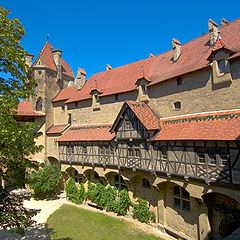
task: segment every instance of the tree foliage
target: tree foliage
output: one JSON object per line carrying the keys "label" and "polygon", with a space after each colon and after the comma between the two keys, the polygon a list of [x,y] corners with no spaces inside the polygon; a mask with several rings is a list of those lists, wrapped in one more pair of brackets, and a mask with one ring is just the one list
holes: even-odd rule
{"label": "tree foliage", "polygon": [[[12,182],[17,186],[23,186],[24,182],[25,168],[31,166],[31,164],[28,157],[39,149],[34,142],[34,124],[20,124],[16,118],[16,111],[18,103],[20,99],[26,99],[32,94],[35,83],[31,75],[31,69],[25,64],[25,57],[27,53],[20,44],[20,41],[24,34],[24,29],[19,20],[17,19],[9,19],[8,15],[9,11],[0,6],[0,173],[2,178]],[[5,209],[4,215],[0,214],[0,227],[24,227],[32,223],[29,218],[25,218],[23,212],[18,212],[19,206],[22,202],[21,198],[16,205],[16,202],[9,203],[9,207]],[[0,208],[5,207],[1,204],[7,199],[11,202],[12,198],[8,198],[10,195],[5,192],[0,197]],[[5,216],[9,213],[9,218]]]}
{"label": "tree foliage", "polygon": [[61,176],[61,172],[60,167],[57,163],[52,165],[50,164],[46,164],[38,170],[34,171],[29,174],[29,184],[32,189],[33,189],[35,197],[42,199],[56,196],[60,189]]}

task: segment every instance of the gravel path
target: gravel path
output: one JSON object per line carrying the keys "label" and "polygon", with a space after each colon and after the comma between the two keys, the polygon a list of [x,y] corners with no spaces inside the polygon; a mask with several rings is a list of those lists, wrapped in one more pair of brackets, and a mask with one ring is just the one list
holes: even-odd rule
{"label": "gravel path", "polygon": [[36,224],[26,230],[26,235],[23,237],[19,237],[19,236],[9,232],[9,231],[4,230],[0,230],[0,239],[3,240],[50,240],[49,235],[50,231],[46,228],[45,223],[47,222],[47,218],[55,211],[59,208],[65,203],[68,201],[64,198],[62,198],[54,200],[35,200],[32,198],[29,200],[24,201],[24,206],[27,208],[36,209],[40,209],[41,211],[35,216],[33,218],[36,222]]}

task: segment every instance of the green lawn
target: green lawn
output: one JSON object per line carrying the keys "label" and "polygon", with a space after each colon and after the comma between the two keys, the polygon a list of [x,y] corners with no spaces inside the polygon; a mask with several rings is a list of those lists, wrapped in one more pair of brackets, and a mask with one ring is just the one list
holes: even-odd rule
{"label": "green lawn", "polygon": [[160,240],[157,237],[145,234],[134,228],[132,224],[128,222],[107,216],[103,214],[89,211],[68,205],[64,205],[51,215],[48,219],[48,228],[52,230],[53,232],[51,236],[52,239],[80,240],[145,240]]}

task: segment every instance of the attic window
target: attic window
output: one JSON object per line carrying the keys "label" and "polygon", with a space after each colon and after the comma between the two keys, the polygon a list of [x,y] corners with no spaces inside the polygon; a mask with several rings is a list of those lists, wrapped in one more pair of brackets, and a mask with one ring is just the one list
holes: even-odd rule
{"label": "attic window", "polygon": [[181,77],[178,77],[176,81],[178,86],[183,84],[183,81]]}
{"label": "attic window", "polygon": [[174,104],[174,109],[177,110],[181,110],[181,102],[179,101],[175,102],[174,103],[173,106]]}
{"label": "attic window", "polygon": [[99,96],[96,92],[94,95],[95,101],[95,103],[99,103],[100,101]]}
{"label": "attic window", "polygon": [[218,75],[221,75],[225,73],[226,66],[226,62],[224,59],[222,60],[217,61],[218,71]]}
{"label": "attic window", "polygon": [[145,85],[141,85],[142,90],[143,94],[147,94],[147,86]]}

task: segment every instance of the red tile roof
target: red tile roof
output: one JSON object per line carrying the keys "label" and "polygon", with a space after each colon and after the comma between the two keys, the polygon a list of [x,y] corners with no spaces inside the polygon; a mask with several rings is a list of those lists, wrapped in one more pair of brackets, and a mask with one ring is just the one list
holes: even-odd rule
{"label": "red tile roof", "polygon": [[[67,103],[79,101],[91,98],[90,92],[95,88],[101,89],[102,94],[100,96],[109,95],[124,92],[132,91],[136,89],[136,83],[138,79],[143,77],[143,71],[145,77],[150,80],[149,86],[199,69],[209,66],[208,58],[214,49],[214,47],[209,47],[209,40],[210,38],[209,33],[207,33],[181,46],[181,54],[179,58],[176,62],[172,62],[173,50],[168,51],[155,57],[152,57],[106,71],[95,74],[91,77],[88,80],[82,89],[76,92],[67,102]],[[222,42],[229,49],[233,52],[237,52],[240,51],[240,18],[230,23],[226,24],[220,28],[221,32]]]}
{"label": "red tile roof", "polygon": [[155,130],[159,129],[159,120],[152,110],[145,102],[125,101],[121,109],[112,126],[110,131],[113,132],[114,132],[120,120],[120,118],[124,113],[124,112],[128,106],[133,112],[138,119],[143,125],[147,130]]}
{"label": "red tile roof", "polygon": [[68,126],[69,128],[69,124],[64,124],[60,125],[53,125],[48,129],[47,134],[60,134],[64,132],[67,128]]}
{"label": "red tile roof", "polygon": [[151,108],[144,102],[126,101],[126,103],[134,113],[139,120],[144,126],[147,130],[154,130],[159,129],[159,121],[158,117],[154,114]]}
{"label": "red tile roof", "polygon": [[77,87],[75,86],[69,86],[71,87],[64,88],[60,91],[52,101],[53,102],[63,101],[68,100],[76,91],[77,93]]}
{"label": "red tile roof", "polygon": [[58,142],[62,142],[81,141],[108,141],[112,140],[115,136],[115,134],[110,132],[110,129],[111,125],[107,124],[101,124],[97,125],[81,125],[71,126],[68,130],[64,132],[62,136],[57,139]]}
{"label": "red tile roof", "polygon": [[127,92],[136,89],[136,85],[135,84],[137,80],[143,77],[142,66],[147,69],[154,58],[149,58],[144,60],[139,61],[126,65],[103,72],[95,74],[87,80],[83,88],[75,93],[66,103],[74,102],[83,100],[88,99],[92,97],[90,93],[92,90],[97,89],[101,92],[101,96],[109,95],[121,92]]}
{"label": "red tile roof", "polygon": [[[40,52],[39,56],[38,56],[33,65],[35,65],[39,58],[46,66],[47,67],[52,70],[57,71],[57,68],[54,62],[54,58],[53,55],[52,50],[54,50],[53,46],[48,42],[46,42],[46,43]],[[72,71],[71,67],[67,64],[63,58],[61,58],[62,62],[63,74],[67,75],[71,77],[74,77],[73,71]]]}
{"label": "red tile roof", "polygon": [[31,102],[29,101],[23,101],[19,103],[18,106],[17,112],[17,116],[28,117],[40,117],[45,115],[44,113],[37,111],[35,111],[33,107]]}
{"label": "red tile roof", "polygon": [[154,140],[240,140],[240,109],[236,110],[197,114],[182,116],[167,118],[160,119],[160,131]]}

